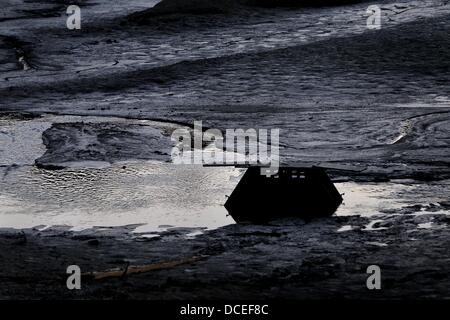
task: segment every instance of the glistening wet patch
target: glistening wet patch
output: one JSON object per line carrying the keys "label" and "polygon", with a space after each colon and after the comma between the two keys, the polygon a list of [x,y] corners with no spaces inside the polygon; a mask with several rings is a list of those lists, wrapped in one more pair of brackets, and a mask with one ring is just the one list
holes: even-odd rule
{"label": "glistening wet patch", "polygon": [[[20,228],[42,225],[66,225],[78,230],[95,226],[117,226],[135,224],[141,224],[135,231],[142,232],[162,231],[172,227],[203,228],[211,229],[234,223],[223,206],[226,200],[226,195],[230,195],[241,176],[244,169],[236,169],[232,167],[206,168],[200,166],[180,165],[158,162],[124,162],[101,168],[68,168],[61,170],[48,170],[27,166],[9,168],[5,167],[1,168],[0,193],[0,226]],[[354,215],[362,215],[375,220],[365,228],[369,231],[387,227],[382,223],[392,215],[410,214],[413,220],[425,223],[429,221],[414,217],[434,213],[419,203],[436,203],[438,210],[433,214],[450,213],[447,207],[439,205],[439,201],[443,201],[450,188],[449,180],[429,184],[407,183],[340,183],[336,184],[339,191],[344,192],[344,203],[337,211],[337,216]],[[353,232],[349,228],[340,231]],[[421,198],[417,201],[417,194],[421,194]]]}
{"label": "glistening wet patch", "polygon": [[[98,226],[112,226],[135,225],[135,231],[142,233],[157,232],[173,228],[198,228],[189,235],[194,236],[206,228],[211,229],[234,223],[223,206],[240,179],[244,170],[231,167],[207,167],[188,165],[175,165],[169,162],[156,161],[161,146],[169,147],[168,134],[180,125],[144,120],[134,120],[112,117],[53,116],[48,114],[40,117],[13,116],[4,114],[0,120],[0,137],[2,144],[0,155],[0,227],[23,227],[65,225],[76,230]],[[350,182],[336,183],[337,190],[343,194],[344,203],[336,211],[337,216],[359,215],[373,219],[363,230],[373,232],[390,228],[389,216],[405,214],[411,215],[412,228],[427,226],[430,221],[428,215],[447,215],[450,209],[445,205],[450,189],[450,180],[422,183],[412,180],[395,180],[390,182],[374,183]],[[50,170],[33,165],[37,158],[45,164],[61,165],[62,170]],[[338,231],[354,232],[352,227],[347,227]]]}
{"label": "glistening wet patch", "polygon": [[336,186],[343,195],[344,202],[337,210],[336,215],[341,216],[358,215],[368,217],[373,217],[386,215],[410,213],[417,214],[437,213],[439,211],[443,213],[450,212],[445,206],[446,200],[450,191],[450,180],[422,183],[412,180],[394,180],[390,182],[376,183],[362,183],[352,182],[336,183]]}
{"label": "glistening wet patch", "polygon": [[117,226],[133,224],[142,224],[137,231],[142,232],[168,229],[163,225],[181,227],[199,227],[216,228],[234,222],[222,205],[225,201],[225,195],[230,194],[237,182],[240,170],[232,168],[205,168],[193,166],[180,166],[157,162],[123,163],[103,168],[71,168],[60,170],[48,170],[31,167],[19,167],[12,170],[0,180],[0,226],[20,228],[41,225],[65,225],[80,229],[96,226]]}

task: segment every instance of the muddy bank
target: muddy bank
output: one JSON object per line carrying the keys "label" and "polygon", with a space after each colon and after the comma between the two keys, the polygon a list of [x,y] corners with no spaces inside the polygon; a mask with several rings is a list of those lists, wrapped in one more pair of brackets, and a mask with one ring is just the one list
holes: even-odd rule
{"label": "muddy bank", "polygon": [[136,119],[124,117],[110,117],[102,115],[95,117],[64,115],[60,116],[46,113],[16,112],[0,112],[0,166],[17,165],[36,165],[42,168],[54,169],[66,167],[75,164],[89,163],[110,164],[125,161],[139,161],[144,160],[169,161],[172,145],[170,134],[177,128],[189,128],[180,123],[145,119]]}
{"label": "muddy bank", "polygon": [[70,5],[79,5],[87,6],[89,1],[90,0],[55,0],[29,1],[25,0],[15,1],[6,0],[2,7],[3,11],[0,14],[0,22],[12,20],[17,20],[29,18],[33,18],[37,19],[42,18],[48,18],[59,17],[66,9]]}
{"label": "muddy bank", "polygon": [[141,12],[130,15],[123,21],[134,23],[151,23],[151,20],[160,17],[164,17],[171,16],[172,19],[182,19],[185,14],[192,15],[237,14],[249,14],[256,8],[277,8],[282,7],[293,8],[312,7],[335,6],[350,4],[361,2],[361,0],[319,0],[315,1],[311,0],[265,0],[261,1],[249,0],[224,0],[220,1],[202,0],[163,0],[151,8]]}
{"label": "muddy bank", "polygon": [[[143,237],[131,232],[136,226],[117,228],[98,228],[77,232],[69,231],[67,227],[56,227],[40,231],[36,228],[19,231],[4,229],[0,231],[0,258],[6,262],[0,270],[0,298],[69,299],[231,299],[254,299],[277,298],[300,299],[334,298],[373,299],[442,299],[450,297],[450,275],[447,270],[450,258],[448,241],[450,218],[436,210],[434,214],[420,215],[421,206],[401,209],[381,222],[359,217],[336,217],[308,222],[287,220],[267,225],[231,225],[194,237],[185,237],[192,229],[170,229],[153,237]],[[67,265],[78,264],[83,272],[102,271],[113,269],[124,270],[127,265],[144,265],[185,260],[185,263],[155,271],[102,280],[83,278],[82,289],[78,291],[67,291],[65,284]],[[382,291],[369,291],[366,287],[366,268],[374,263],[382,269]]]}
{"label": "muddy bank", "polygon": [[[307,127],[294,133],[291,129],[280,131],[283,138],[291,131],[290,139],[298,137],[304,140],[300,145],[294,146],[282,141],[280,152],[282,165],[295,166],[321,166],[326,168],[336,181],[385,182],[397,179],[412,179],[420,181],[435,181],[448,179],[450,175],[448,163],[448,127],[450,113],[444,110],[422,114],[404,119],[380,119],[375,111],[366,114],[367,121],[371,122],[372,129],[365,127],[357,128],[359,114],[342,111],[339,125],[340,135],[338,144],[328,139],[337,137],[337,133],[331,138],[323,128],[317,132],[307,132]],[[58,169],[91,163],[110,164],[127,161],[133,162],[146,160],[171,162],[171,152],[176,143],[169,137],[176,128],[192,129],[180,122],[160,121],[102,116],[88,116],[54,115],[34,113],[3,113],[0,120],[2,151],[13,149],[13,153],[4,152],[0,158],[0,165],[36,164],[39,168]],[[311,111],[307,111],[304,119],[305,127],[312,117],[315,121],[313,125],[327,128],[333,123],[335,114],[321,114]],[[352,130],[359,130],[360,136],[347,136],[346,131],[350,134]],[[394,117],[403,117],[401,113]]]}
{"label": "muddy bank", "polygon": [[[412,178],[425,180],[446,178],[450,175],[448,159],[449,141],[448,89],[445,84],[449,71],[450,54],[448,16],[419,20],[357,35],[335,37],[280,49],[220,56],[215,58],[201,58],[155,67],[151,64],[140,64],[149,60],[149,53],[132,67],[115,69],[113,76],[104,70],[87,73],[82,72],[75,78],[66,78],[62,81],[38,81],[29,85],[13,85],[0,89],[5,93],[4,108],[58,112],[62,114],[76,111],[82,115],[116,115],[140,118],[156,118],[187,123],[203,120],[205,126],[222,129],[231,128],[280,128],[281,157],[284,164],[294,165],[298,162],[333,167],[342,165],[355,168],[364,174]],[[119,52],[124,49],[120,44],[111,43]],[[99,49],[100,43],[88,50]],[[138,42],[150,40],[142,36]],[[177,53],[176,59],[183,57],[183,53]],[[224,31],[220,28],[209,33]]]}
{"label": "muddy bank", "polygon": [[131,124],[105,123],[63,123],[53,124],[51,128],[46,130],[43,134],[43,142],[47,149],[45,154],[34,162],[38,167],[50,169],[63,168],[65,163],[89,161],[105,162],[110,163],[132,159],[137,160],[144,160],[149,159],[163,161],[171,161],[170,152],[172,144],[168,135],[163,135],[161,131],[144,125]]}

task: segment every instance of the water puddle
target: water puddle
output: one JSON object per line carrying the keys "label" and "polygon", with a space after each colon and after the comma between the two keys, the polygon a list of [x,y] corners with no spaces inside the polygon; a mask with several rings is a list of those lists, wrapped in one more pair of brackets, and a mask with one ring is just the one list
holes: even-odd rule
{"label": "water puddle", "polygon": [[173,165],[168,163],[146,162],[138,163],[117,164],[106,168],[71,168],[54,171],[25,166],[15,168],[0,181],[0,226],[18,228],[31,227],[39,225],[69,225],[79,230],[96,226],[120,226],[134,224],[142,224],[135,231],[144,232],[167,230],[169,226],[184,227],[198,227],[217,228],[234,222],[222,205],[237,183],[241,170],[227,167],[221,168],[207,168],[192,166]]}
{"label": "water puddle", "polygon": [[[162,131],[174,128],[178,125],[144,120],[133,120],[111,117],[47,116],[20,121],[5,117],[0,118],[0,227],[24,228],[37,226],[44,227],[59,225],[69,226],[76,230],[98,227],[137,225],[134,231],[152,238],[158,232],[176,228],[193,228],[187,237],[194,237],[207,229],[212,229],[234,223],[223,205],[237,184],[245,169],[230,167],[207,167],[188,165],[179,165],[158,161],[129,160],[101,166],[97,163],[79,162],[68,168],[60,170],[45,170],[32,165],[35,159],[42,156],[46,150],[42,142],[42,133],[56,122],[110,122],[137,123]],[[450,193],[450,181],[420,183],[409,180],[398,180],[384,183],[364,183],[348,182],[336,183],[337,189],[343,194],[344,202],[336,211],[337,216],[359,215],[373,219],[363,230],[370,231],[386,229],[376,225],[391,214],[404,214],[403,209],[413,206],[420,208],[407,211],[412,215],[423,215],[450,214],[448,208],[438,204],[449,200],[445,197]],[[340,227],[339,232],[352,231],[352,225]],[[431,224],[424,223],[418,228],[432,228]]]}
{"label": "water puddle", "polygon": [[[417,212],[411,211],[410,214],[422,215],[427,214],[436,214],[440,213],[436,211],[427,211],[426,206],[430,204],[437,204],[446,200],[446,196],[450,190],[450,181],[446,180],[437,182],[421,183],[411,180],[392,180],[394,181],[382,183],[360,183],[352,182],[336,183],[336,187],[343,195],[343,203],[337,210],[336,215],[341,216],[358,215],[368,217],[374,217],[389,214],[393,214],[402,208],[417,205],[422,207]],[[442,208],[442,214],[449,212]]]}
{"label": "water puddle", "polygon": [[[30,166],[15,167],[4,176],[5,168],[0,168],[0,173],[3,177],[0,181],[0,227],[8,227],[21,228],[42,225],[67,225],[79,230],[99,226],[107,227],[139,224],[135,231],[141,233],[167,230],[175,227],[196,228],[189,236],[194,236],[202,232],[200,228],[212,229],[234,223],[223,206],[226,200],[226,195],[230,195],[240,178],[244,170],[231,167],[205,167],[146,161],[148,162],[118,163],[105,168],[70,168],[54,171],[41,169]],[[337,183],[338,190],[344,193],[344,203],[337,211],[337,216],[358,215],[374,218],[363,230],[370,231],[386,229],[376,225],[393,212],[417,202],[417,192],[421,192],[421,201],[437,200],[436,190],[444,187],[448,188],[449,184],[426,185],[391,183],[372,184],[352,183]],[[423,210],[411,214],[437,214],[441,211],[448,214],[445,209],[434,212]],[[352,226],[345,226],[337,231],[342,232],[352,230]]]}

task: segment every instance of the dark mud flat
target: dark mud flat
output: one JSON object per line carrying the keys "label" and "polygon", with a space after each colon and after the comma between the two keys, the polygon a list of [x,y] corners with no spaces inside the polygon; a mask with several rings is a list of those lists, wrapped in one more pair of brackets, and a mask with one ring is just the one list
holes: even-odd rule
{"label": "dark mud flat", "polygon": [[[138,25],[119,23],[131,15],[123,6],[113,12],[99,1],[79,1],[91,5],[83,9],[83,33],[68,33],[60,16],[51,18],[63,7],[26,7],[26,12],[1,13],[0,64],[0,110],[87,116],[111,116],[138,119],[162,119],[168,122],[189,124],[198,119],[210,128],[280,128],[283,164],[294,165],[298,162],[353,169],[348,172],[337,170],[336,175],[360,181],[383,181],[411,178],[431,183],[450,177],[450,94],[448,84],[450,69],[449,9],[446,1],[405,1],[399,6],[392,1],[383,0],[383,27],[380,31],[366,30],[365,3],[332,11],[292,10],[274,11],[256,10],[251,19],[236,12],[217,20],[208,15],[163,21],[143,19]],[[429,204],[390,209],[380,222],[368,217],[336,217],[308,222],[287,220],[267,225],[230,225],[192,237],[192,229],[171,229],[150,237],[131,232],[137,227],[98,228],[75,232],[68,227],[53,227],[49,229],[0,230],[0,298],[65,299],[217,299],[264,298],[450,299],[449,204]],[[39,148],[18,165],[18,157],[7,157],[4,181],[20,176],[24,165],[33,165],[36,158],[43,164],[58,165],[65,162],[166,159],[155,151],[171,147],[158,131],[146,130],[134,124],[92,124],[92,120],[38,125],[37,135],[44,138],[46,151]],[[168,262],[163,269],[99,281],[85,278],[79,292],[66,289],[66,268],[75,263],[85,272],[101,271],[133,265],[145,265]],[[373,264],[380,266],[382,273],[382,291],[369,291],[366,287],[367,267]],[[20,143],[15,130],[4,139]],[[413,203],[421,202],[425,193],[419,189]],[[100,199],[97,187],[86,199]],[[136,8],[132,9],[147,17],[147,10]],[[438,193],[443,200],[448,189],[443,188]],[[124,148],[116,154],[110,153],[119,145]],[[27,194],[18,192],[21,201]],[[33,68],[26,69],[23,60]]]}
{"label": "dark mud flat", "polygon": [[35,162],[38,167],[45,168],[64,168],[59,163],[74,161],[87,161],[91,160],[100,161],[115,161],[126,160],[131,158],[138,159],[170,160],[170,137],[164,136],[156,129],[151,132],[142,130],[143,125],[123,125],[111,123],[92,124],[88,123],[79,122],[70,124],[55,124],[48,130],[43,133],[43,141],[47,148],[46,154]]}
{"label": "dark mud flat", "polygon": [[[101,228],[72,232],[64,227],[56,227],[40,231],[36,229],[0,231],[0,259],[5,262],[0,270],[0,298],[67,299],[247,299],[272,298],[309,299],[325,298],[388,299],[450,299],[449,249],[450,219],[448,215],[433,214],[419,215],[420,206],[401,209],[382,222],[369,223],[368,218],[354,217],[335,217],[306,223],[299,220],[286,220],[268,225],[231,225],[191,238],[186,237],[190,229],[172,229],[148,239],[131,232],[135,227]],[[100,280],[83,277],[81,290],[70,291],[65,287],[67,265],[78,264],[83,272],[103,271],[115,268],[123,271],[127,264],[139,265],[186,261],[150,272]],[[374,264],[380,266],[382,273],[382,290],[376,291],[366,289],[367,267]],[[424,227],[430,219],[434,220],[432,229]]]}
{"label": "dark mud flat", "polygon": [[[216,128],[280,128],[280,139],[283,143],[282,159],[285,164],[292,165],[298,162],[356,165],[376,173],[383,172],[401,178],[407,176],[413,178],[422,175],[445,178],[449,176],[449,95],[447,83],[450,52],[448,16],[440,1],[436,6],[436,17],[428,17],[391,25],[387,22],[381,30],[350,33],[344,25],[336,24],[337,36],[319,37],[314,41],[277,48],[232,54],[216,43],[212,45],[215,56],[205,52],[202,57],[184,55],[183,51],[175,48],[167,49],[168,61],[160,61],[152,55],[161,56],[161,41],[178,43],[180,35],[198,42],[204,35],[181,29],[175,34],[157,30],[153,25],[136,27],[115,25],[117,41],[132,39],[144,45],[145,51],[134,64],[101,69],[91,50],[110,52],[102,35],[95,32],[83,34],[79,40],[98,43],[87,51],[59,55],[58,59],[72,59],[78,61],[87,61],[88,65],[71,73],[63,72],[51,77],[37,76],[43,70],[24,73],[1,82],[2,109],[87,115],[109,115],[142,118],[155,118],[186,123],[202,120],[205,126]],[[122,53],[131,51],[129,41],[127,46],[115,44],[117,57],[111,53],[108,57],[112,64]],[[56,34],[52,44],[62,47],[67,46],[67,39]],[[209,30],[208,37],[230,31],[222,26]],[[364,29],[365,18],[352,23]],[[37,55],[45,56],[44,48],[34,48]],[[397,19],[407,14],[400,13],[390,18]],[[305,23],[304,18],[294,16],[300,23]],[[235,41],[246,47],[245,39]],[[157,39],[146,38],[146,34],[153,34]],[[303,27],[315,29],[308,24]],[[197,50],[206,50],[200,45]],[[178,28],[177,22],[170,22]]]}

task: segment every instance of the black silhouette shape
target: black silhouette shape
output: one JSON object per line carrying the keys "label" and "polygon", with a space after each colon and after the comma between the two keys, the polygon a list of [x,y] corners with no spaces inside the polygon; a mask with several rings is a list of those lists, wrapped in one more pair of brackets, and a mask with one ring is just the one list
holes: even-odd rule
{"label": "black silhouette shape", "polygon": [[225,204],[225,208],[237,223],[262,223],[285,217],[297,217],[308,220],[317,217],[331,216],[342,202],[342,197],[328,176],[323,168],[317,167],[304,168],[284,167],[279,168],[278,174],[269,177],[261,173],[261,167],[249,167]]}

